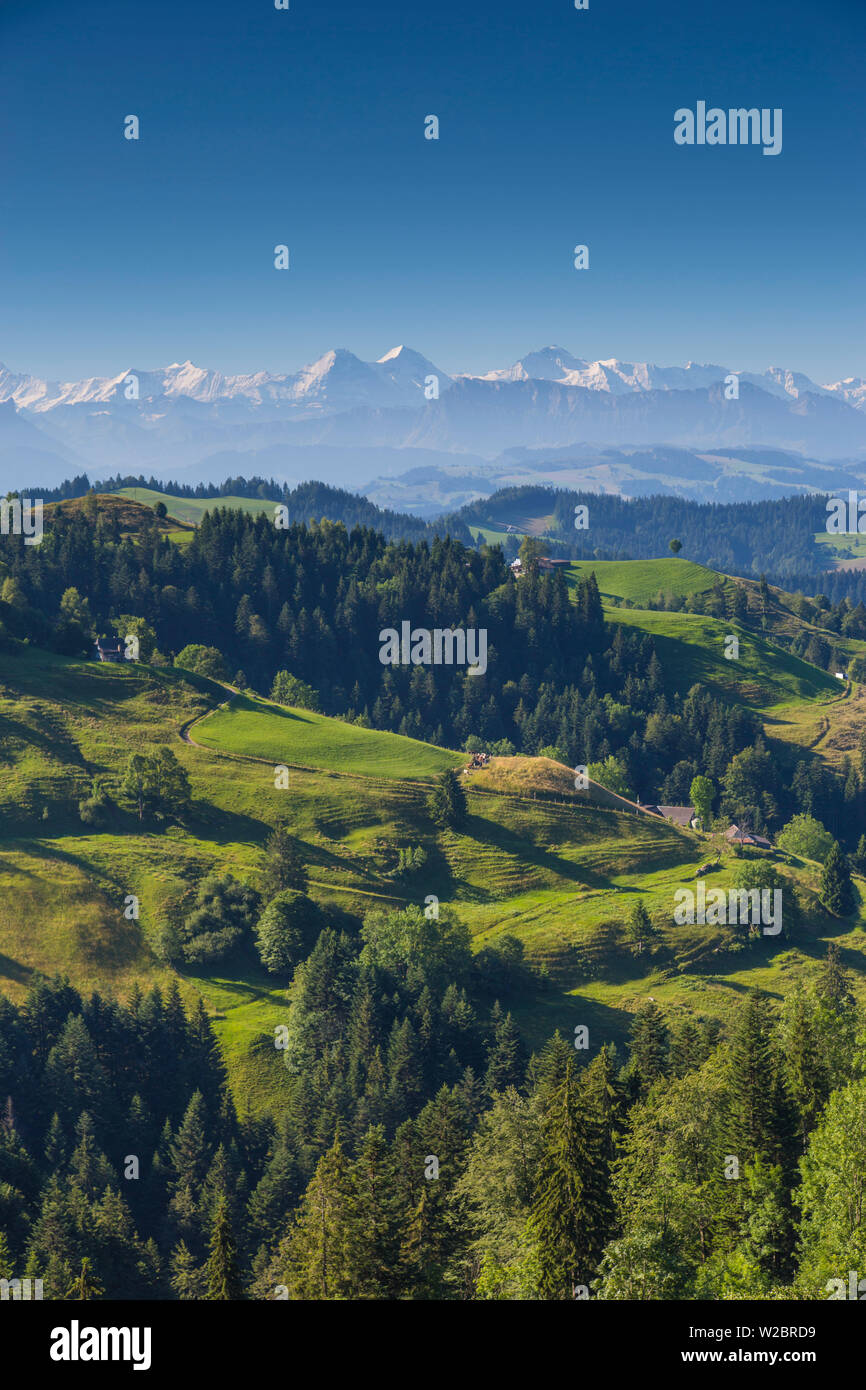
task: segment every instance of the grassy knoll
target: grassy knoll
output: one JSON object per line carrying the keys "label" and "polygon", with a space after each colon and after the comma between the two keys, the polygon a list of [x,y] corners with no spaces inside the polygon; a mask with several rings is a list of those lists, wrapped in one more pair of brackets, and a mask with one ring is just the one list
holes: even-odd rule
{"label": "grassy knoll", "polygon": [[230,496],[211,498],[195,498],[179,497],[142,487],[119,489],[116,495],[153,508],[161,501],[165,504],[169,517],[186,524],[198,525],[205,513],[220,508],[239,510],[255,515],[264,512],[273,515],[274,502],[265,499]]}
{"label": "grassy knoll", "polygon": [[567,575],[570,587],[576,587],[577,580],[595,572],[602,597],[627,599],[639,605],[655,599],[660,591],[685,598],[692,594],[706,592],[712,588],[718,576],[716,572],[692,561],[677,557],[623,561],[577,561],[570,566]]}
{"label": "grassy knoll", "polygon": [[464,765],[466,756],[392,733],[366,729],[302,709],[292,708],[248,696],[235,696],[226,707],[218,710],[196,725],[192,733],[195,741],[207,747],[279,763],[338,770],[367,776],[391,778],[432,778],[448,768]]}
{"label": "grassy knoll", "polygon": [[[697,681],[725,695],[757,708],[767,708],[793,701],[833,700],[839,697],[839,684],[830,673],[813,666],[735,622],[695,614],[633,609],[615,609],[607,614],[611,620],[640,628],[652,634],[668,688],[685,691]],[[724,655],[726,638],[731,632],[739,636],[739,656],[737,660],[727,660]]]}

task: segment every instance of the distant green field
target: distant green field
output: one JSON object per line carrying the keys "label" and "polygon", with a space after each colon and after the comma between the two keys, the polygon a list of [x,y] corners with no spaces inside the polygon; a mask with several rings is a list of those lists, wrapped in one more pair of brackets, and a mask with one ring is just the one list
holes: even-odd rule
{"label": "distant green field", "polygon": [[866,559],[866,534],[829,534],[825,532],[814,533],[814,541],[823,547],[829,553],[827,557],[828,561],[844,561],[854,559]]}
{"label": "distant green field", "polygon": [[[489,545],[501,544],[506,536],[505,528],[495,528],[487,526],[480,526],[473,524],[470,529],[476,541],[482,540]],[[526,533],[515,530],[510,533],[520,538]]]}
{"label": "distant green field", "polygon": [[717,576],[716,572],[689,560],[671,556],[657,559],[618,561],[577,561],[570,567],[567,575],[570,586],[575,586],[578,579],[594,571],[602,596],[628,599],[638,604],[654,600],[660,591],[685,598],[692,594],[705,592],[712,588]]}
{"label": "distant green field", "polygon": [[466,756],[392,733],[365,729],[298,708],[291,708],[245,696],[236,696],[229,705],[210,714],[192,729],[194,740],[208,748],[307,767],[322,768],[364,776],[392,778],[433,778],[448,768],[465,764]]}
{"label": "distant green field", "polygon": [[214,498],[181,498],[145,488],[122,488],[115,494],[154,508],[160,501],[166,505],[169,516],[189,524],[198,524],[205,512],[221,508],[235,509],[254,514],[265,512],[272,513],[275,503],[267,500],[229,496]]}
{"label": "distant green field", "polygon": [[[811,665],[729,620],[724,621],[701,615],[634,609],[610,609],[606,615],[609,620],[640,628],[652,634],[666,682],[671,689],[687,690],[692,683],[700,682],[755,708],[765,709],[796,700],[816,701],[839,696],[839,684],[831,674]],[[739,658],[729,660],[724,657],[726,636],[732,632],[739,637]]]}

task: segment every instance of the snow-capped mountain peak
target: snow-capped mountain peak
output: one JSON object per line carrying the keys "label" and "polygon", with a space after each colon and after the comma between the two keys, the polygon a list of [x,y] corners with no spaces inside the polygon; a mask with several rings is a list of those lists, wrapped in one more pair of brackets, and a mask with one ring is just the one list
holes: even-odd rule
{"label": "snow-capped mountain peak", "polygon": [[[459,382],[471,381],[501,385],[538,381],[616,396],[650,392],[705,391],[733,373],[729,367],[690,360],[683,366],[660,366],[651,362],[630,362],[614,357],[592,360],[577,357],[556,343],[529,352],[509,367],[451,376],[410,346],[398,344],[370,363],[345,348],[330,349],[295,373],[278,374],[262,369],[246,374],[227,375],[186,360],[151,370],[128,369],[116,375],[63,382],[44,380],[0,364],[0,403],[11,400],[17,409],[43,414],[61,407],[74,410],[115,405],[144,412],[166,408],[155,403],[189,400],[209,405],[230,404],[232,412],[275,412],[317,416],[359,409],[420,409]],[[797,401],[810,394],[839,402],[866,413],[866,379],[852,376],[822,387],[800,371],[772,366],[762,373],[735,371],[742,381],[779,400]],[[436,377],[439,392],[429,390],[430,377]],[[130,394],[129,381],[136,378],[136,393]]]}

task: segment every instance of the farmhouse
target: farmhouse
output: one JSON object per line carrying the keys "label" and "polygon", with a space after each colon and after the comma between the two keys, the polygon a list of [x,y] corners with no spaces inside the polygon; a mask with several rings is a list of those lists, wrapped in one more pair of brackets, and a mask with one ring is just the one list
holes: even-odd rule
{"label": "farmhouse", "polygon": [[[541,556],[538,560],[538,567],[541,572],[549,572],[561,567],[567,567],[573,562],[569,559],[556,559],[546,556]],[[522,560],[519,557],[510,563],[510,568],[517,578],[523,573],[524,568]]]}
{"label": "farmhouse", "polygon": [[762,836],[753,833],[744,828],[739,827],[733,823],[725,833],[725,838],[731,843],[754,846],[764,849],[772,849],[770,840]]}
{"label": "farmhouse", "polygon": [[646,812],[670,820],[679,825],[686,828],[695,828],[699,823],[699,819],[696,814],[695,808],[691,806],[648,804],[641,807]]}

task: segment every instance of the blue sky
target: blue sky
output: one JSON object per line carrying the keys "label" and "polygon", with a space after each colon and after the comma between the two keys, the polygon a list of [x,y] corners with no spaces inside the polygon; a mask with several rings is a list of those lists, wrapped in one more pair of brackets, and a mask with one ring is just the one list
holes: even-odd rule
{"label": "blue sky", "polygon": [[[150,0],[143,6],[107,0],[0,0],[0,359],[14,369],[65,379],[190,359],[221,371],[294,370],[336,345],[373,359],[401,341],[423,351],[447,371],[505,366],[530,349],[556,342],[585,357],[718,362],[746,370],[791,365],[823,381],[865,374],[866,200],[863,58],[866,24],[864,0],[595,0],[581,13],[567,0],[441,0],[435,6],[398,0],[293,0],[287,13],[265,0]],[[719,105],[783,108],[783,153],[772,159],[753,147],[681,148],[673,142],[674,110],[700,100]],[[142,120],[139,142],[123,139],[123,118],[133,112]],[[590,271],[572,269],[574,244],[590,246]],[[292,269],[273,270],[273,246],[290,246]],[[440,141],[423,139],[424,116],[440,118]]]}

